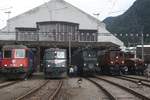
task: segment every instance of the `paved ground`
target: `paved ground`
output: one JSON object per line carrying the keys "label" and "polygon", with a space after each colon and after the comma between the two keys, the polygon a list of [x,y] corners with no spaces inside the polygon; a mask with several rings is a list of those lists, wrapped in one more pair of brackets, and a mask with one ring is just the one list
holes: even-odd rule
{"label": "paved ground", "polygon": [[78,81],[79,78],[70,78],[66,80],[65,79],[65,83],[63,88],[67,90],[65,91],[64,89],[64,95],[66,95],[62,97],[65,97],[60,100],[109,100],[105,98],[107,98],[104,93],[95,86],[95,85],[84,79],[82,79],[82,83],[80,86],[77,81]]}
{"label": "paved ground", "polygon": [[9,86],[4,88],[0,90],[0,95],[1,99],[0,100],[15,100],[15,98],[19,97],[19,96],[24,94],[34,88],[40,85],[43,81],[44,80],[27,80],[29,81],[25,81]]}
{"label": "paved ground", "polygon": [[[102,98],[106,98],[106,97],[101,90],[98,89],[95,85],[84,79],[82,80],[82,84],[79,86],[78,82],[77,82],[79,78],[67,78],[62,80],[64,80],[64,81],[62,90],[61,90],[59,98],[56,99],[61,100],[107,100]],[[45,81],[44,76],[43,78],[43,73],[35,73],[33,77],[30,79],[26,81],[24,81],[20,83],[7,87],[1,90],[0,91],[0,97],[4,100],[13,100],[17,97],[24,94],[28,91],[29,91],[33,88],[37,87],[38,86],[44,81]],[[52,87],[55,86],[54,84]],[[49,80],[53,81],[50,79],[49,79]],[[42,95],[42,94],[43,93],[39,94]]]}
{"label": "paved ground", "polygon": [[[68,78],[64,79],[63,86],[62,91],[61,89],[59,96],[55,99],[60,100],[109,100],[105,94],[104,95],[103,91],[98,88],[92,83],[87,80],[83,79],[82,80],[80,86],[78,82],[79,78],[70,78],[66,77]],[[44,73],[35,73],[33,77],[30,79],[26,81],[21,82],[8,87],[4,88],[0,90],[0,100],[13,100],[17,97],[24,94],[28,91],[38,86],[45,81],[43,74]],[[134,90],[144,94],[148,96],[149,96],[150,88],[144,86],[141,88],[136,88],[137,86],[136,84],[126,81],[109,77],[104,77],[103,75],[103,77],[108,79],[117,83],[125,86],[128,87],[132,88]],[[112,86],[103,82],[99,81],[97,81],[106,87],[109,90],[117,96],[119,93],[123,93],[119,96],[122,97],[124,97],[124,91],[117,89],[119,90],[114,90],[117,88],[114,86]],[[48,91],[48,89],[52,89],[57,84],[52,84],[46,87],[45,87]],[[39,93],[35,95],[35,97],[38,95],[44,95],[45,92],[37,92]],[[53,81],[57,81],[55,80],[49,79],[49,80]],[[127,94],[126,94],[127,96],[129,95]],[[122,99],[117,99],[120,100]],[[49,88],[50,87],[52,88]]]}
{"label": "paved ground", "polygon": [[31,95],[30,95],[23,99],[21,100],[49,100],[49,96],[51,96],[53,92],[54,92],[58,85],[59,81],[60,80],[51,80],[39,90],[35,92]]}

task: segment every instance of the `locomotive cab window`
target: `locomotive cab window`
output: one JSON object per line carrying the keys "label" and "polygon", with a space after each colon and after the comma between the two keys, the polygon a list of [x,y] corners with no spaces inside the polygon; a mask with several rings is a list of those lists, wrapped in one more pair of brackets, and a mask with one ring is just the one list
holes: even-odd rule
{"label": "locomotive cab window", "polygon": [[25,50],[23,49],[16,49],[15,52],[15,58],[24,58],[25,56]]}
{"label": "locomotive cab window", "polygon": [[95,52],[88,51],[90,52],[86,51],[88,52],[83,52],[83,56],[86,57],[90,58],[95,57],[96,57],[96,56]]}
{"label": "locomotive cab window", "polygon": [[12,51],[10,50],[5,50],[4,53],[4,58],[11,58],[12,56]]}
{"label": "locomotive cab window", "polygon": [[56,51],[54,52],[47,52],[46,56],[45,54],[45,59],[60,59],[67,58],[65,56],[65,52],[62,52],[58,51],[60,52]]}
{"label": "locomotive cab window", "polygon": [[59,51],[55,52],[56,53],[55,57],[58,58],[65,58],[65,52],[57,52]]}
{"label": "locomotive cab window", "polygon": [[46,52],[46,55],[43,57],[47,60],[49,60],[54,59],[55,55],[55,53],[53,52]]}

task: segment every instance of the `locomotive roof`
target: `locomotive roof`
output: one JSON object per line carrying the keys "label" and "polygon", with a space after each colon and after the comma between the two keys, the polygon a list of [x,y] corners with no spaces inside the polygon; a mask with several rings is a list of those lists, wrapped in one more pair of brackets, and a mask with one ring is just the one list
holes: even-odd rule
{"label": "locomotive roof", "polygon": [[[150,47],[150,45],[143,45],[143,47]],[[137,47],[142,47],[142,45],[137,45]]]}
{"label": "locomotive roof", "polygon": [[129,60],[136,61],[144,61],[142,59],[138,58],[129,58]]}
{"label": "locomotive roof", "polygon": [[20,45],[6,45],[2,47],[4,48],[2,49],[26,49],[27,47],[28,46]]}
{"label": "locomotive roof", "polygon": [[45,51],[65,51],[66,49],[53,48],[48,48],[50,49],[45,49]]}

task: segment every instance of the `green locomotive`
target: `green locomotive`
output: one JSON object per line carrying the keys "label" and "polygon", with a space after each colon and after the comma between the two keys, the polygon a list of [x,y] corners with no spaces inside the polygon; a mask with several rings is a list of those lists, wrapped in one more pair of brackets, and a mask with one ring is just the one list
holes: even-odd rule
{"label": "green locomotive", "polygon": [[66,51],[65,49],[51,48],[50,49],[46,49],[44,53],[43,64],[44,62],[44,70],[45,78],[62,78],[67,76],[67,62]]}

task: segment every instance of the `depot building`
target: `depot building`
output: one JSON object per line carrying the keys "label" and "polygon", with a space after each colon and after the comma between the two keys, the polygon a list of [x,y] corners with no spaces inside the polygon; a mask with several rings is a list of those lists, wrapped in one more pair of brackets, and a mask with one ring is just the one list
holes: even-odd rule
{"label": "depot building", "polygon": [[[52,0],[48,2],[28,11],[24,13],[12,18],[7,21],[7,26],[0,31],[7,32],[7,31],[11,32],[15,32],[14,40],[21,41],[27,41],[25,42],[32,41],[36,41],[38,38],[38,41],[48,41],[47,43],[51,43],[49,41],[54,42],[57,46],[56,42],[59,42],[58,45],[67,45],[65,44],[61,44],[61,43],[69,40],[69,35],[72,42],[72,46],[78,46],[76,47],[82,46],[83,43],[87,43],[88,41],[88,44],[94,42],[95,45],[102,46],[113,46],[111,45],[123,46],[123,42],[118,39],[108,31],[106,30],[105,25],[105,24],[92,16],[88,14],[76,7],[63,0]],[[13,40],[13,35],[11,39]]]}

